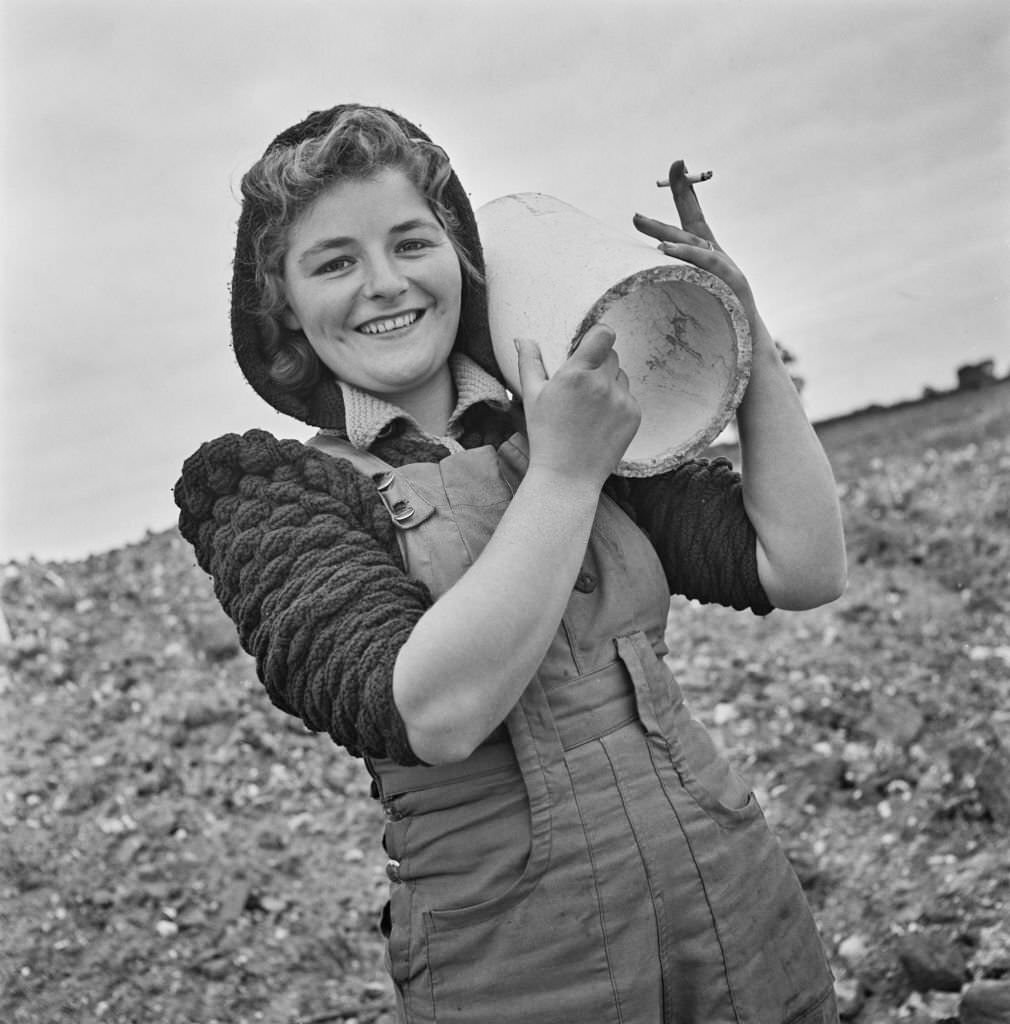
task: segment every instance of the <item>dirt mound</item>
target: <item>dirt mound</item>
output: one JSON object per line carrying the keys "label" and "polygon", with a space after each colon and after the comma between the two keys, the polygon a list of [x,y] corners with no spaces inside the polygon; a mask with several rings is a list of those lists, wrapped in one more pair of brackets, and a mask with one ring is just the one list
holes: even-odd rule
{"label": "dirt mound", "polygon": [[[0,1018],[13,1024],[117,1022],[392,1022],[392,1005],[375,918],[386,896],[380,815],[361,764],[271,707],[187,546],[171,531],[127,548],[73,563],[13,563],[0,570],[0,650],[4,798],[0,811],[0,899],[3,907]],[[839,478],[850,553],[850,587],[844,599],[809,614],[756,617],[674,601],[669,626],[671,661],[696,709],[750,774],[810,897],[832,959],[845,1014],[858,1022],[967,1020],[1010,985],[1010,586],[1010,419],[1003,387],[826,426],[823,435]]]}

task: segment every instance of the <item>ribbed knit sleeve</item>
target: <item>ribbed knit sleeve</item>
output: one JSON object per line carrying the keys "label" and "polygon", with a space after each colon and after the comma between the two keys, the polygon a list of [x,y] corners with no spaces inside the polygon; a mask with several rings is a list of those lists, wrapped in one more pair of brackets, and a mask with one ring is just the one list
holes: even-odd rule
{"label": "ribbed knit sleeve", "polygon": [[420,617],[432,602],[426,587],[404,573],[392,525],[372,485],[346,461],[329,457],[293,440],[278,440],[267,432],[254,430],[242,435],[229,434],[205,444],[185,462],[175,493],[181,534],[193,545],[200,566],[212,576],[216,595],[236,626],[242,647],[255,658],[258,674],[275,706],[300,717],[311,730],[324,731],[354,755],[390,758],[404,764],[418,764],[392,696],[392,676],[396,655]]}
{"label": "ribbed knit sleeve", "polygon": [[626,481],[625,497],[633,517],[650,538],[662,562],[672,594],[677,594],[706,603],[716,603],[765,615],[773,609],[757,574],[756,534],[744,508],[741,478],[726,458],[692,460],[662,475]]}

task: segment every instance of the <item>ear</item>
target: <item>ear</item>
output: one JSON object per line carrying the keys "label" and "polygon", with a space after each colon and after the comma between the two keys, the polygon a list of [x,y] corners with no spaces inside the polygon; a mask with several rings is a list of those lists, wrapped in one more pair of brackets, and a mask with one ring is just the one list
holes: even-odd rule
{"label": "ear", "polygon": [[301,325],[296,315],[290,306],[286,306],[280,315],[280,319],[283,325],[290,330],[297,331],[301,330]]}

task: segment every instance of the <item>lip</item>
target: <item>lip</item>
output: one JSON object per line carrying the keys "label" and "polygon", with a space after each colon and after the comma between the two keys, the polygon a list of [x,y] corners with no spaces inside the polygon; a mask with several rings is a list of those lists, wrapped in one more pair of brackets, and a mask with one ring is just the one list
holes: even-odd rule
{"label": "lip", "polygon": [[[417,325],[423,318],[426,312],[425,308],[410,308],[370,318],[356,325],[355,331],[376,338],[399,334]],[[362,330],[369,325],[387,321],[415,313],[415,318],[411,323],[383,332],[373,333]]]}

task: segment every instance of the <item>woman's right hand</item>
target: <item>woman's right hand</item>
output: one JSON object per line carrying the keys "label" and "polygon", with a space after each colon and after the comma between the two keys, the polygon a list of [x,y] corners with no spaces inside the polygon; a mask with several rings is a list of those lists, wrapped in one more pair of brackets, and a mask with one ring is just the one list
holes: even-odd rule
{"label": "woman's right hand", "polygon": [[586,332],[576,350],[549,380],[536,342],[518,342],[520,384],[525,406],[531,465],[484,549],[463,575],[421,616],[398,654],[393,676],[393,695],[413,751],[423,760],[433,764],[465,759],[507,716],[540,666],[561,622],[587,549],[604,482],[615,469],[639,425],[640,413],[613,349],[614,332],[599,325]]}
{"label": "woman's right hand", "polygon": [[548,378],[537,342],[526,339],[516,339],[520,381],[530,449],[530,467],[543,469],[576,483],[589,484],[599,490],[614,471],[639,427],[642,412],[629,389],[627,377],[614,350],[615,334],[607,325],[597,324],[588,330],[575,350],[552,377]]}

